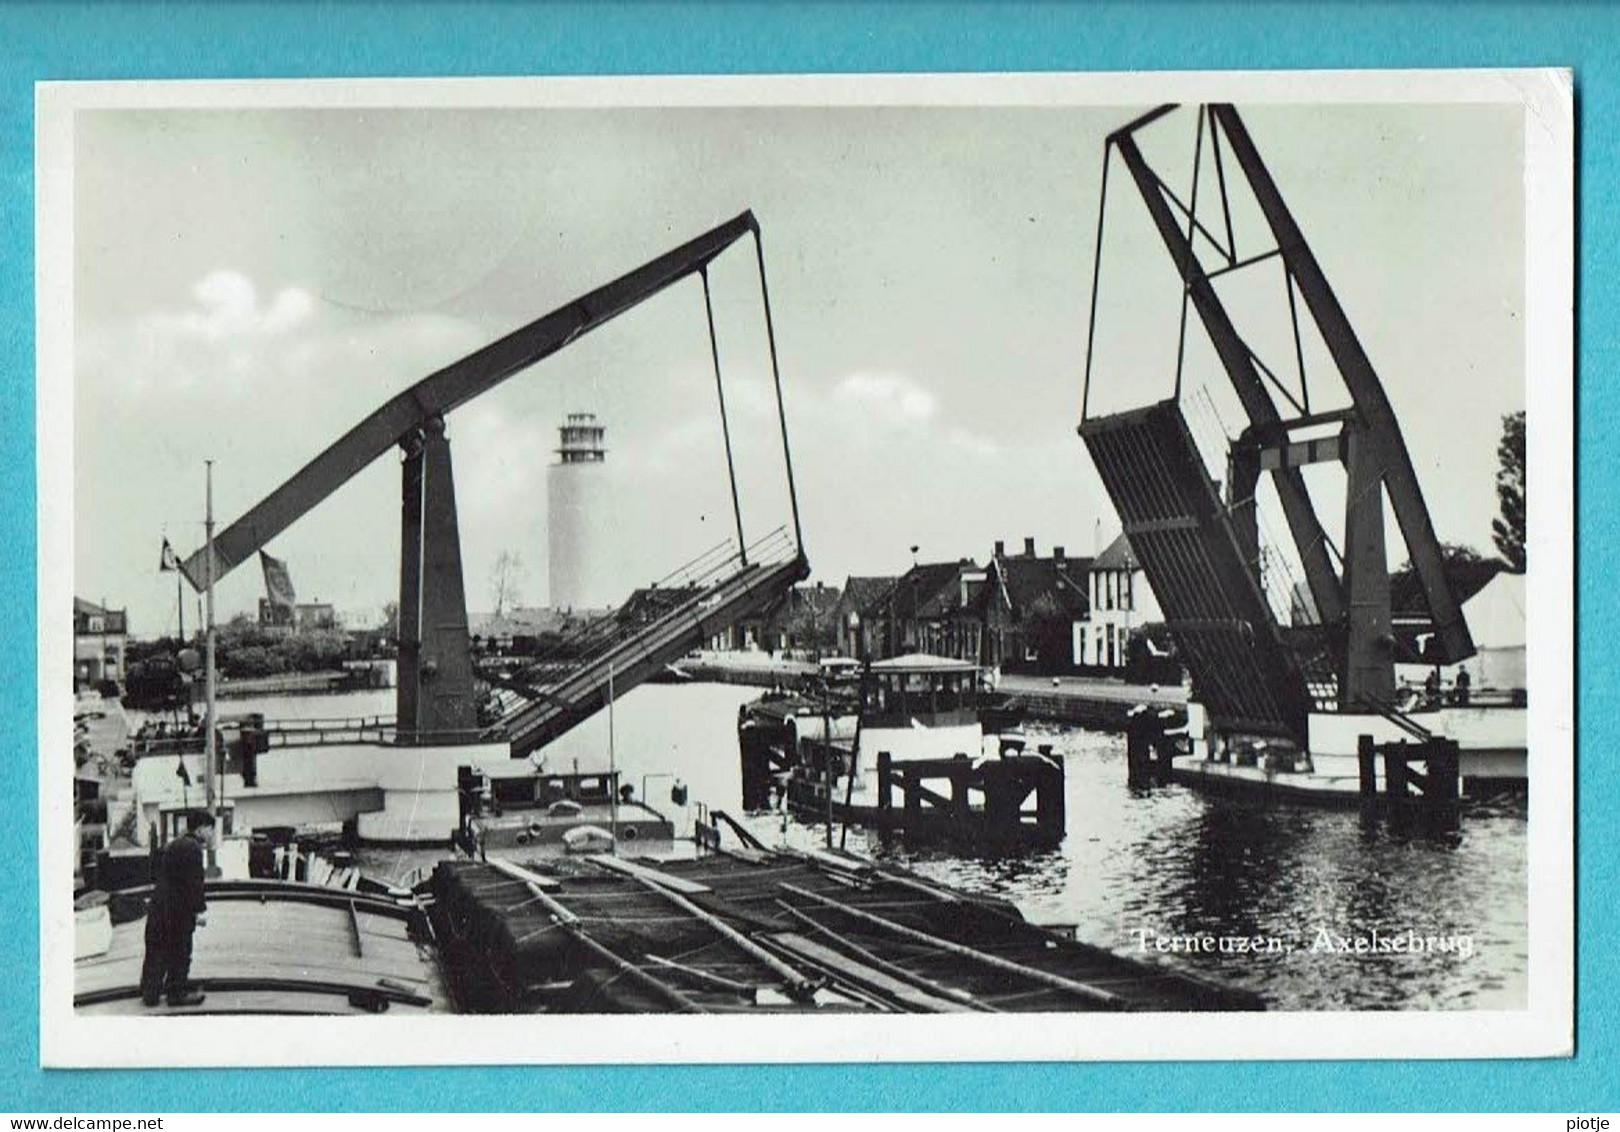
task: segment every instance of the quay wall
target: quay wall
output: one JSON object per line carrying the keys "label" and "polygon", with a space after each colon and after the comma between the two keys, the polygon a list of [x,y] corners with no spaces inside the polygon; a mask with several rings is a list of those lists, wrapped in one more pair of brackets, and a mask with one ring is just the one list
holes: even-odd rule
{"label": "quay wall", "polygon": [[792,690],[799,690],[808,679],[819,674],[819,667],[810,663],[749,654],[733,657],[722,654],[709,654],[699,658],[685,658],[672,667],[696,681]]}
{"label": "quay wall", "polygon": [[1012,693],[1024,709],[1025,717],[1032,720],[1065,724],[1094,730],[1121,731],[1125,729],[1128,713],[1141,702],[1185,712],[1184,705],[1170,701],[1156,701],[1144,691],[1143,697],[1137,701],[1111,697],[1103,698],[1072,693],[1039,693],[1019,691]]}
{"label": "quay wall", "polygon": [[[1120,681],[1095,677],[1063,677],[1052,683],[1050,678],[1005,674],[997,686],[998,693],[1015,698],[1027,719],[1099,730],[1123,731],[1128,712],[1141,703],[1178,711],[1177,723],[1182,720],[1186,699],[1185,689],[1178,686],[1155,687],[1126,684]],[[680,661],[675,667],[691,679],[721,683],[800,690],[809,678],[820,675],[817,665],[756,654],[709,653]]]}

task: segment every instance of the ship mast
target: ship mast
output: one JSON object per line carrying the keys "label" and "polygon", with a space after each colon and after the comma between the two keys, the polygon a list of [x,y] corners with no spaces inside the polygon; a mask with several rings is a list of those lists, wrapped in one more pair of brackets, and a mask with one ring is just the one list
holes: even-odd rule
{"label": "ship mast", "polygon": [[[205,706],[205,790],[207,810],[216,823],[216,846],[218,829],[216,767],[218,753],[216,749],[216,637],[214,591],[214,528],[212,481],[212,460],[205,462],[205,533],[206,537],[205,608]],[[208,851],[208,865],[210,873],[217,869],[217,850],[211,846]]]}

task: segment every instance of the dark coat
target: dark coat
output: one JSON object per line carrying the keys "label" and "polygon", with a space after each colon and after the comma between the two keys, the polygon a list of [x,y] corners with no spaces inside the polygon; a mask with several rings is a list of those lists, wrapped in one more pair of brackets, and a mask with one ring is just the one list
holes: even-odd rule
{"label": "dark coat", "polygon": [[205,871],[202,845],[192,836],[182,836],[173,840],[160,851],[155,867],[154,886],[149,915],[169,925],[186,928],[194,925],[195,916],[205,911],[204,881]]}

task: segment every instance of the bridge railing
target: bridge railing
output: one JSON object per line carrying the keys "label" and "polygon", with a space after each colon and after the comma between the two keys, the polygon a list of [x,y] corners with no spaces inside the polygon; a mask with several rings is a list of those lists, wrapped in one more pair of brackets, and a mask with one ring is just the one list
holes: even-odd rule
{"label": "bridge railing", "polygon": [[501,722],[491,729],[509,738],[514,754],[522,755],[545,744],[610,703],[615,693],[623,694],[660,672],[665,666],[739,618],[768,608],[808,573],[808,566],[800,555],[773,562],[752,561],[708,586],[680,591],[684,598],[656,611],[643,621],[634,619],[599,648],[569,676],[546,687],[519,689],[527,703],[507,709]]}
{"label": "bridge railing", "polygon": [[787,527],[778,527],[740,552],[730,540],[719,543],[686,562],[641,592],[642,607],[632,609],[630,600],[614,612],[561,639],[549,649],[524,660],[518,682],[539,688],[562,681],[583,665],[642,632],[645,628],[751,565],[773,564],[791,560],[799,551]]}

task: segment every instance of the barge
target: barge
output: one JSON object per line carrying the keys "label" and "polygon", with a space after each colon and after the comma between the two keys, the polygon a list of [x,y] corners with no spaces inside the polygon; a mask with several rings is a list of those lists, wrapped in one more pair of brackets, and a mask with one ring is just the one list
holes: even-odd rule
{"label": "barge", "polygon": [[411,1016],[447,1013],[453,1008],[423,903],[410,893],[386,895],[320,885],[261,879],[218,879],[206,883],[207,923],[194,934],[190,983],[207,995],[200,1007],[143,1006],[140,985],[149,885],[81,898],[75,925],[74,1008],[87,1015],[240,1014],[390,1014]]}
{"label": "barge", "polygon": [[499,859],[444,862],[434,872],[432,916],[458,996],[471,1011],[507,1013],[794,1013],[1117,1012],[1263,1009],[1261,998],[1082,943],[1066,934],[1027,923],[1011,905],[932,884],[913,874],[839,853],[772,851],[744,847],[671,863],[596,856],[519,862]]}

